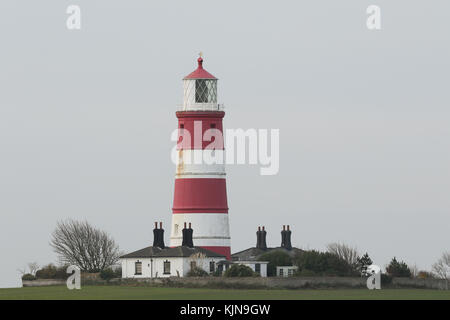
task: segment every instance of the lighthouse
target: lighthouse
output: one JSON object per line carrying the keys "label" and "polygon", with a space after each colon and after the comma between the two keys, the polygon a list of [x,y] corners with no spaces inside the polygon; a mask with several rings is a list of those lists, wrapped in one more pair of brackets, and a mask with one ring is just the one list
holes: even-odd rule
{"label": "lighthouse", "polygon": [[223,128],[222,120],[225,114],[222,106],[217,103],[217,83],[218,79],[203,68],[203,59],[200,53],[197,69],[183,79],[183,106],[175,113],[178,120],[178,134],[177,157],[170,243],[170,247],[181,246],[183,237],[182,231],[185,224],[191,224],[194,230],[193,237],[193,242],[195,246],[201,247],[223,255],[230,259],[230,238],[226,184],[226,175],[223,161],[205,161],[205,159],[224,159]]}

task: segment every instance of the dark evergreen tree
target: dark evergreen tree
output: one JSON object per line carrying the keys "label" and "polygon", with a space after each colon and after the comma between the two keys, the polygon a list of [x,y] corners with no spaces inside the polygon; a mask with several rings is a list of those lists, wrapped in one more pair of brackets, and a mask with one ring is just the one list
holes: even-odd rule
{"label": "dark evergreen tree", "polygon": [[400,262],[394,257],[386,268],[386,272],[392,277],[411,277],[411,271],[405,262],[402,261]]}
{"label": "dark evergreen tree", "polygon": [[368,266],[372,265],[373,263],[367,252],[361,257],[358,257],[357,259],[356,266],[357,270],[361,275],[362,276],[368,276],[367,271]]}

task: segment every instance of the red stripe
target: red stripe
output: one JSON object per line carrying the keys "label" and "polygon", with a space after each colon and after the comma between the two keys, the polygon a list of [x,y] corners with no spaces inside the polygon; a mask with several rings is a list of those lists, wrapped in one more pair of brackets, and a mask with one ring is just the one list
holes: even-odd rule
{"label": "red stripe", "polygon": [[[207,149],[207,148],[211,149],[224,150],[224,145],[223,132],[222,117],[218,117],[214,111],[213,115],[205,118],[204,117],[196,116],[184,118],[177,115],[179,118],[178,128],[184,130],[179,130],[178,137],[178,142],[177,149]],[[220,131],[220,135],[216,130],[210,131],[211,136],[209,141],[202,141],[205,136],[205,132],[210,129],[215,129]],[[197,123],[199,129],[201,123],[201,133],[195,131],[195,123]],[[197,133],[199,137],[196,137]]]}
{"label": "red stripe", "polygon": [[226,256],[226,257],[227,260],[231,260],[231,249],[228,245],[227,247],[223,246],[200,246],[203,248]]}
{"label": "red stripe", "polygon": [[175,179],[175,187],[173,209],[173,213],[213,212],[224,213],[228,212],[226,185],[226,179],[206,178],[186,178],[184,179]]}
{"label": "red stripe", "polygon": [[209,208],[205,209],[191,208],[173,209],[175,208],[172,209],[173,214],[183,214],[187,213],[191,214],[200,213],[222,213],[226,214],[228,213],[228,209],[221,209]]}

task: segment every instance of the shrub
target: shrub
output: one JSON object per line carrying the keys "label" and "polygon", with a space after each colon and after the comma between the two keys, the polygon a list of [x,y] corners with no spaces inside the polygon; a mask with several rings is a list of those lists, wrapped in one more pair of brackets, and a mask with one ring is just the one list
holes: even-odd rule
{"label": "shrub", "polygon": [[295,258],[295,263],[298,267],[297,275],[303,275],[307,274],[309,276],[315,275],[318,276],[354,276],[356,275],[353,267],[344,260],[336,255],[328,252],[320,252],[313,250],[304,252]]}
{"label": "shrub", "polygon": [[36,278],[41,279],[66,279],[70,275],[66,273],[67,267],[68,266],[63,266],[57,267],[52,264],[48,264],[50,265],[45,266],[40,269],[36,271]]}
{"label": "shrub", "polygon": [[279,266],[292,266],[292,260],[290,256],[285,252],[281,251],[273,251],[262,254],[258,258],[258,260],[264,261],[268,261],[267,270],[267,275],[270,276],[276,276],[276,267]]}
{"label": "shrub", "polygon": [[116,279],[117,278],[121,278],[122,276],[122,269],[120,266],[118,269],[117,267],[114,271]]}
{"label": "shrub", "polygon": [[36,280],[36,277],[33,275],[29,273],[26,273],[28,274],[24,274],[22,277],[22,280],[29,281]]}
{"label": "shrub", "polygon": [[381,275],[381,284],[384,285],[388,285],[392,283],[392,277],[390,275],[383,273]]}
{"label": "shrub", "polygon": [[217,268],[212,275],[215,277],[219,277],[222,276],[222,271]]}
{"label": "shrub", "polygon": [[405,262],[401,261],[402,262],[398,262],[396,258],[394,257],[386,268],[386,272],[392,277],[411,277],[411,271]]}
{"label": "shrub", "polygon": [[187,274],[188,277],[203,277],[208,276],[208,273],[206,271],[199,267],[195,267],[190,270],[189,271]]}
{"label": "shrub", "polygon": [[100,278],[104,280],[110,280],[116,277],[116,273],[110,268],[105,268],[107,269],[103,269],[100,273]]}
{"label": "shrub", "polygon": [[258,276],[250,267],[240,264],[233,264],[229,269],[225,271],[224,276],[227,277],[253,277]]}
{"label": "shrub", "polygon": [[419,271],[417,275],[417,278],[422,279],[432,279],[436,278],[434,274],[430,272],[426,271]]}

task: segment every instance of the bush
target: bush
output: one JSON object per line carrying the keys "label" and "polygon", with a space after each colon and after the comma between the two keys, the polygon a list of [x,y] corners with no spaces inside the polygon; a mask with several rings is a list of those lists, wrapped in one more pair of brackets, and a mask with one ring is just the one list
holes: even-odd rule
{"label": "bush", "polygon": [[29,281],[36,280],[36,277],[33,275],[29,273],[26,273],[28,274],[24,274],[22,277],[22,280]]}
{"label": "bush", "polygon": [[390,275],[383,273],[381,275],[381,284],[384,285],[390,285],[392,282],[392,277]]}
{"label": "bush", "polygon": [[344,260],[336,255],[328,252],[320,252],[313,250],[304,252],[295,258],[295,263],[298,267],[298,271],[296,273],[297,276],[304,275],[313,276],[354,276],[357,274],[352,266]]}
{"label": "bush", "polygon": [[208,273],[206,271],[199,267],[195,267],[191,269],[187,274],[188,277],[203,277],[208,276]]}
{"label": "bush", "polygon": [[110,280],[114,278],[116,278],[116,273],[110,268],[109,268],[102,270],[100,273],[100,278],[104,280]]}
{"label": "bush", "polygon": [[430,272],[426,271],[419,271],[417,275],[417,278],[422,279],[432,279],[436,278],[434,274]]}
{"label": "bush", "polygon": [[229,269],[225,271],[224,276],[225,277],[253,277],[258,276],[250,267],[240,264],[233,264]]}
{"label": "bush", "polygon": [[279,266],[292,266],[292,260],[290,256],[285,252],[281,251],[273,251],[262,254],[258,258],[258,260],[263,261],[268,261],[267,270],[267,275],[270,276],[276,276],[276,267]]}
{"label": "bush", "polygon": [[122,276],[122,269],[120,266],[118,269],[117,267],[114,271],[116,279],[117,278],[121,278]]}
{"label": "bush", "polygon": [[405,262],[401,261],[402,262],[398,262],[395,257],[394,257],[386,268],[386,272],[392,277],[411,277],[411,271]]}
{"label": "bush", "polygon": [[63,266],[57,267],[52,264],[50,264],[36,271],[36,278],[41,279],[67,279],[69,275],[66,271],[67,270],[67,266]]}

